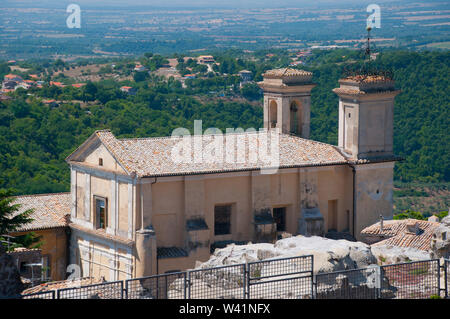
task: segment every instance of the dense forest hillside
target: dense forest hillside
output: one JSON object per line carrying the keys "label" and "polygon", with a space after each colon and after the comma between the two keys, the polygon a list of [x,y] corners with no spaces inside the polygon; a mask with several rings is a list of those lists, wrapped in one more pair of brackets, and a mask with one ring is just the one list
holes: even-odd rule
{"label": "dense forest hillside", "polygon": [[[46,85],[41,89],[27,91],[20,89],[11,94],[12,100],[0,101],[0,188],[14,187],[18,193],[38,193],[67,191],[69,187],[69,169],[64,159],[91,134],[97,129],[110,128],[117,137],[169,136],[174,128],[181,127],[192,129],[194,120],[203,119],[203,128],[216,127],[220,129],[242,127],[262,127],[261,94],[252,86],[240,90],[238,76],[232,75],[243,69],[252,70],[256,81],[261,80],[261,74],[269,68],[287,66],[290,60],[285,53],[279,52],[278,57],[264,58],[266,54],[255,53],[253,59],[237,58],[238,53],[217,53],[216,60],[221,62],[219,69],[192,80],[186,80],[185,86],[173,79],[163,80],[153,75],[120,82],[111,80],[88,82],[85,86],[78,88],[69,85],[63,88]],[[449,182],[449,176],[449,76],[450,54],[446,52],[418,52],[388,51],[379,55],[375,63],[393,71],[397,87],[403,91],[396,99],[395,112],[395,152],[407,159],[396,166],[395,179],[406,182]],[[302,67],[314,71],[314,81],[319,85],[313,90],[311,129],[313,139],[337,144],[337,114],[338,98],[331,90],[336,87],[341,76],[344,63],[360,58],[359,52],[347,50],[316,51]],[[137,89],[137,95],[127,95],[120,90],[121,85],[130,85]],[[43,99],[56,99],[60,105],[54,108],[43,102]],[[0,65],[0,77],[11,71]],[[150,62],[153,58],[141,61],[151,69]]]}
{"label": "dense forest hillside", "polygon": [[[396,98],[394,112],[394,150],[396,154],[404,157],[405,161],[396,164],[395,179],[408,182],[414,181],[427,182],[449,181],[450,177],[450,136],[449,132],[450,122],[450,85],[449,81],[450,67],[450,53],[425,52],[421,53],[397,51],[389,51],[379,55],[372,67],[392,71],[396,83],[396,87],[402,91]],[[312,92],[312,109],[311,130],[312,138],[318,140],[333,144],[337,143],[338,112],[337,108],[338,98],[331,90],[338,85],[338,79],[342,75],[343,61],[349,60],[349,56],[343,51],[330,53],[316,58],[315,64],[319,61],[320,66],[310,68],[314,73],[315,81],[318,85]],[[333,63],[337,63],[341,67],[333,67]]]}

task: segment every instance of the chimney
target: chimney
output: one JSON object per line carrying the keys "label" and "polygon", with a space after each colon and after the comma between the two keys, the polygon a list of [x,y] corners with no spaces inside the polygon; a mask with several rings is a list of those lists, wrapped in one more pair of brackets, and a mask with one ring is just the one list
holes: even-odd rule
{"label": "chimney", "polygon": [[406,227],[408,232],[414,234],[418,235],[420,230],[419,227],[418,222],[413,220],[411,220],[407,222]]}

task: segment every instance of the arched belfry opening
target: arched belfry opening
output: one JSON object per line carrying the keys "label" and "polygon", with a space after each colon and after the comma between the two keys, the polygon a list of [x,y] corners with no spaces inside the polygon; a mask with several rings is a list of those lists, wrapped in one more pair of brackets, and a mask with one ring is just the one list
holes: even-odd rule
{"label": "arched belfry opening", "polygon": [[312,73],[307,71],[288,68],[270,70],[263,74],[264,81],[257,83],[264,90],[264,128],[269,129],[276,127],[280,129],[283,134],[294,134],[304,138],[309,138],[310,106],[311,108],[311,90],[316,86],[312,82]]}
{"label": "arched belfry opening", "polygon": [[295,100],[291,102],[290,107],[290,133],[297,135],[301,135],[302,131],[302,110],[301,103]]}
{"label": "arched belfry opening", "polygon": [[277,126],[278,112],[278,106],[275,100],[271,100],[273,101],[270,101],[269,110],[269,120],[270,128],[274,128]]}

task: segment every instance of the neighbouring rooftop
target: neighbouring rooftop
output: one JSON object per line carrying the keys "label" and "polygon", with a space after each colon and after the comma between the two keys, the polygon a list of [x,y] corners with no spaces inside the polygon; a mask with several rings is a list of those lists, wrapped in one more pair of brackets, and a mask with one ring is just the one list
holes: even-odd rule
{"label": "neighbouring rooftop", "polygon": [[82,278],[71,280],[67,280],[54,282],[44,283],[31,288],[26,289],[22,293],[22,295],[45,292],[59,289],[72,288],[89,285],[101,283],[103,281],[99,279],[95,279],[91,277],[85,277],[87,278]]}
{"label": "neighbouring rooftop", "polygon": [[13,204],[20,204],[21,206],[18,213],[24,212],[25,210],[34,209],[34,210],[30,217],[34,220],[32,222],[22,226],[18,231],[29,231],[63,227],[67,226],[71,208],[71,197],[70,193],[58,193],[56,194],[50,194],[30,195],[18,196]]}
{"label": "neighbouring rooftop", "polygon": [[387,220],[383,221],[383,226],[382,228],[380,222],[378,222],[362,230],[361,235],[366,236],[378,237],[382,240],[372,244],[375,246],[393,246],[414,248],[422,250],[430,250],[431,241],[435,230],[441,224],[437,222],[411,219],[406,219],[404,220]]}

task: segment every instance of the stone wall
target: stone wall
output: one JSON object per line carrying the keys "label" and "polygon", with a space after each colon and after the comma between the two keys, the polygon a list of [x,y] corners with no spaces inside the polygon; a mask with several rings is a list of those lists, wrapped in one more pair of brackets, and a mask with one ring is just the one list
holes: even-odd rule
{"label": "stone wall", "polygon": [[12,257],[7,254],[4,248],[0,244],[0,299],[3,298],[16,296],[20,294],[24,289],[23,285],[21,281],[19,272],[14,262]]}

